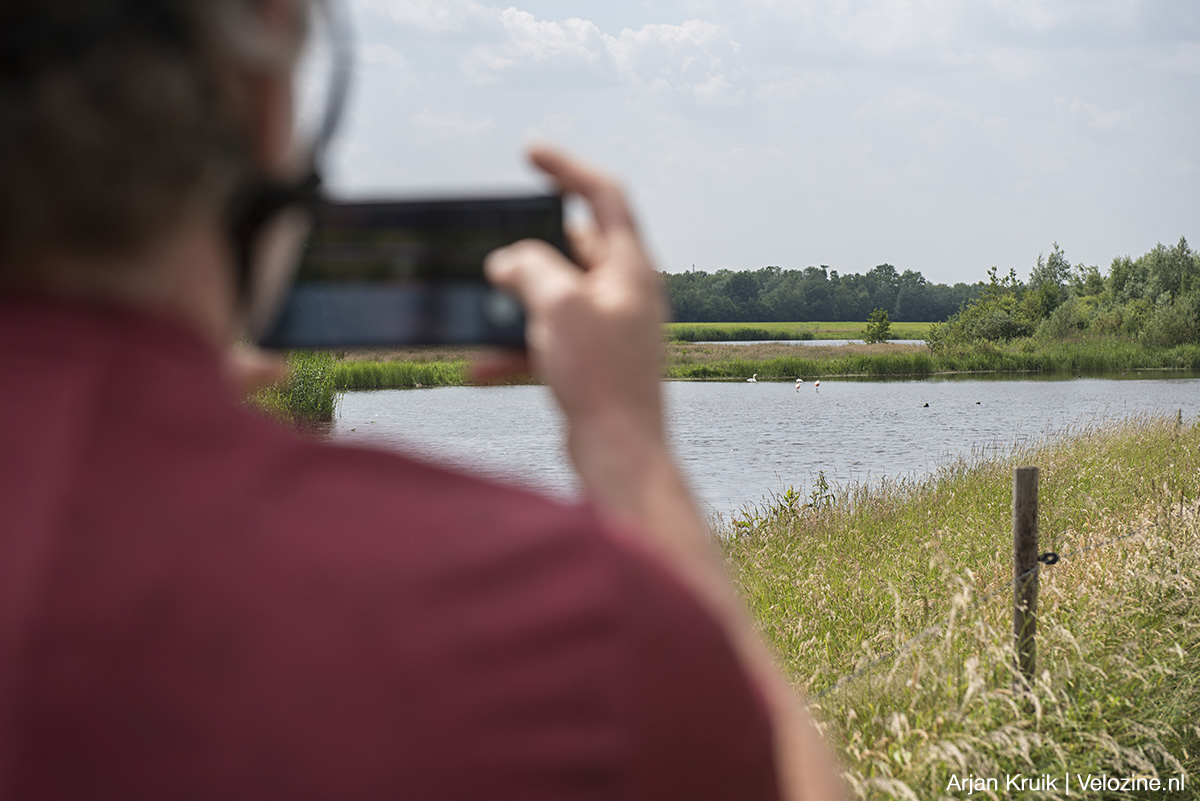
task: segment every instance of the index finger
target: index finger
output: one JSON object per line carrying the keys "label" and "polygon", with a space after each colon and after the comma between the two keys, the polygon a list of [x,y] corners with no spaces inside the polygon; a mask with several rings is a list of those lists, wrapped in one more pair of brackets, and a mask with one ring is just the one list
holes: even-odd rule
{"label": "index finger", "polygon": [[530,148],[529,155],[534,165],[552,177],[563,191],[583,197],[591,206],[597,225],[602,232],[609,234],[620,231],[635,233],[635,226],[632,214],[622,191],[615,181],[606,175],[553,148],[539,145]]}

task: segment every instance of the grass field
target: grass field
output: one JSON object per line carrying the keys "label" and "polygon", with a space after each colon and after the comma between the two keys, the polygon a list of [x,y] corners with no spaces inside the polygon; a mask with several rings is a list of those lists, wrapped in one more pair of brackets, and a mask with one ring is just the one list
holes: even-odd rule
{"label": "grass field", "polygon": [[[817,340],[862,339],[867,322],[820,322],[798,323],[765,322],[743,323],[668,323],[665,329],[669,340],[684,341],[723,341],[780,339]],[[890,326],[892,339],[920,340],[925,338],[931,323],[893,322]]]}
{"label": "grass field", "polygon": [[[999,777],[1001,789],[1008,774],[1059,776],[1059,793],[1002,792],[981,798],[1062,798],[1062,775],[1187,777],[1187,790],[1154,798],[1200,798],[1200,646],[1200,426],[1176,426],[1173,420],[1140,420],[1109,429],[1074,432],[1046,445],[997,460],[962,460],[925,479],[888,484],[878,489],[801,487],[717,524],[734,578],[797,685],[823,697],[814,700],[814,713],[834,740],[857,798],[962,799],[967,793],[947,790],[952,777]],[[1027,695],[1015,693],[1012,666],[1010,493],[1012,467],[1018,464],[1039,465],[1041,550],[1062,553],[1062,562],[1041,569],[1038,629],[1038,675]],[[928,633],[898,660],[886,659],[874,671],[837,687],[837,680],[900,648],[922,630]],[[1089,798],[1146,798],[1147,792],[1076,793]],[[1083,552],[1116,536],[1139,530],[1141,535]]]}

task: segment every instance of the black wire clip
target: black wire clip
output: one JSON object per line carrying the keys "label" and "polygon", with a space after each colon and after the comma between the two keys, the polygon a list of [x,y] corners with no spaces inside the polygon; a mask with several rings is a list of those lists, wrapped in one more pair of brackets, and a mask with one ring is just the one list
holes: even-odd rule
{"label": "black wire clip", "polygon": [[1060,555],[1054,552],[1048,552],[1038,556],[1037,561],[1049,565],[1054,565],[1060,561]]}

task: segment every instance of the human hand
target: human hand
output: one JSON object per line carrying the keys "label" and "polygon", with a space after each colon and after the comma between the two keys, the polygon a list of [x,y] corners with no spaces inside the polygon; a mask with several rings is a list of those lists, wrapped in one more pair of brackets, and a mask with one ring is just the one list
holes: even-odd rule
{"label": "human hand", "polygon": [[490,380],[530,367],[554,392],[568,421],[568,446],[580,478],[600,507],[635,524],[643,543],[686,583],[723,628],[743,665],[765,694],[776,735],[777,769],[785,799],[843,799],[837,770],[788,684],[779,671],[728,580],[706,524],[666,446],[660,388],[665,303],[661,283],[642,244],[623,194],[611,179],[554,150],[536,147],[530,153],[533,163],[553,178],[564,193],[579,195],[592,207],[594,226],[570,239],[578,267],[545,242],[525,241],[492,253],[485,266],[490,280],[520,297],[527,310],[527,356],[500,358],[479,365],[475,375]]}
{"label": "human hand", "polygon": [[279,383],[287,377],[287,367],[281,356],[250,345],[236,344],[227,349],[223,362],[223,372],[228,386],[238,401],[243,400],[264,387]]}
{"label": "human hand", "polygon": [[662,329],[666,311],[661,284],[641,241],[624,194],[612,179],[551,148],[537,147],[530,150],[531,161],[554,180],[564,194],[581,196],[590,206],[595,221],[590,228],[571,232],[570,242],[576,265],[544,241],[526,240],[490,254],[485,266],[490,281],[520,297],[528,313],[526,358],[495,358],[478,366],[476,376],[490,380],[528,368],[550,386],[567,417],[570,454],[586,486],[603,500],[618,502],[623,489],[613,483],[622,478],[633,478],[628,469],[648,454],[666,453],[661,400]]}

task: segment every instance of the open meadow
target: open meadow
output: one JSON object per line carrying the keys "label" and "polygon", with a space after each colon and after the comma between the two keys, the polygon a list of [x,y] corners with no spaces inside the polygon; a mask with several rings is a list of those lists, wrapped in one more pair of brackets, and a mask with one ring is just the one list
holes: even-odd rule
{"label": "open meadow", "polygon": [[[1070,432],[1047,444],[997,459],[967,459],[945,466],[928,478],[865,488],[834,489],[820,484],[791,491],[717,525],[735,581],[796,684],[810,695],[815,715],[835,741],[858,799],[937,799],[966,797],[951,786],[952,778],[1032,776],[1059,776],[1059,793],[999,793],[990,798],[1061,798],[1064,774],[1082,774],[1183,779],[1188,789],[1153,797],[1194,800],[1200,774],[1200,426],[1166,419],[1141,419],[1105,429]],[[1040,467],[1040,550],[1058,552],[1063,560],[1040,569],[1036,680],[1026,693],[1014,693],[1010,511],[1012,468],[1021,463]],[[1146,798],[1147,792],[1084,794],[1092,798]]]}

